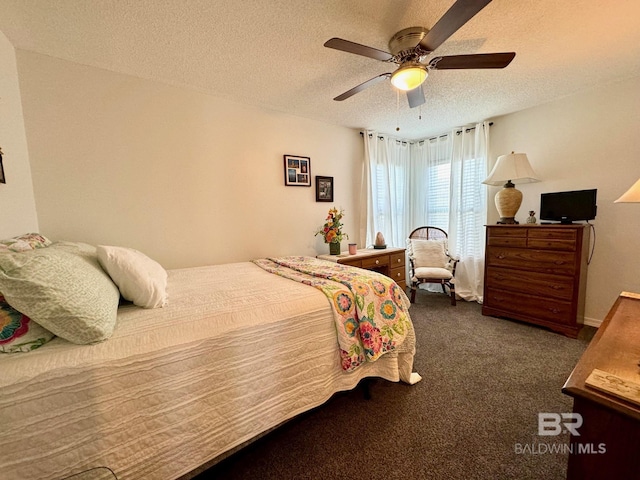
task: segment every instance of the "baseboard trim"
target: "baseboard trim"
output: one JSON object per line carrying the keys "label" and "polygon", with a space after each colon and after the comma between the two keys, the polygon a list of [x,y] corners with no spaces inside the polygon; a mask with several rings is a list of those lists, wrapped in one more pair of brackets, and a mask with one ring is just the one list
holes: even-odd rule
{"label": "baseboard trim", "polygon": [[601,327],[602,321],[603,320],[599,319],[589,318],[585,317],[584,320],[584,325],[591,326],[597,328]]}

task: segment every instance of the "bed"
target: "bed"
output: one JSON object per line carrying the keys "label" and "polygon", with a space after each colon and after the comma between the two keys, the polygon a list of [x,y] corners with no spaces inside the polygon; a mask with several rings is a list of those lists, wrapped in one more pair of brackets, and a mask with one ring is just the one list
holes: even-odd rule
{"label": "bed", "polygon": [[188,478],[200,466],[213,463],[230,451],[299,414],[324,403],[336,392],[354,388],[364,377],[378,377],[394,382],[415,383],[417,374],[412,374],[415,338],[410,322],[403,342],[380,357],[346,371],[337,345],[335,314],[322,290],[268,271],[254,262],[247,262],[167,271],[166,289],[169,301],[163,308],[141,308],[130,303],[118,306],[116,324],[109,340],[89,345],[77,345],[57,337],[29,353],[0,355],[0,423],[3,434],[0,439],[0,476],[4,479],[60,479],[98,467],[110,468],[119,480]]}

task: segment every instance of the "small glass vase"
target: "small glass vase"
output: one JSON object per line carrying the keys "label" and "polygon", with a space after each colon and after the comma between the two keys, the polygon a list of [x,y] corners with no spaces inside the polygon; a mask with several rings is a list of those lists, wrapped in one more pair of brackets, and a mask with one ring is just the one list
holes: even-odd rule
{"label": "small glass vase", "polygon": [[338,242],[330,242],[329,245],[330,254],[333,255],[339,255],[340,253],[341,244]]}

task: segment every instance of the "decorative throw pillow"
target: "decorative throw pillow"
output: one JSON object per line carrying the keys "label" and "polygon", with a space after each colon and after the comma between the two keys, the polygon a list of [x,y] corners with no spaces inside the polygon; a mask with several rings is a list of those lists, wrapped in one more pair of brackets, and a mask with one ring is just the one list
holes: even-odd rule
{"label": "decorative throw pillow", "polygon": [[97,249],[98,259],[101,265],[118,287],[122,296],[127,300],[132,301],[135,305],[146,308],[156,308],[165,306],[167,302],[167,273],[161,265],[137,250],[131,248],[99,245]]}
{"label": "decorative throw pillow", "polygon": [[50,332],[31,320],[28,316],[24,315],[16,310],[7,303],[4,297],[0,293],[0,353],[28,352],[41,346],[53,338],[54,334]]}
{"label": "decorative throw pillow", "polygon": [[447,263],[446,248],[446,240],[440,240],[411,239],[411,254],[414,260],[414,264],[416,268],[423,267],[430,267],[445,268]]}
{"label": "decorative throw pillow", "polygon": [[52,333],[74,343],[87,344],[102,341],[111,335],[115,326],[119,295],[118,289],[99,265],[94,247],[85,244],[61,243],[53,243],[50,247],[21,253],[3,253],[0,257],[0,290],[12,306]]}
{"label": "decorative throw pillow", "polygon": [[43,248],[49,246],[52,242],[47,238],[37,233],[30,233],[7,239],[0,240],[0,248],[16,252],[20,252],[33,250],[37,248]]}

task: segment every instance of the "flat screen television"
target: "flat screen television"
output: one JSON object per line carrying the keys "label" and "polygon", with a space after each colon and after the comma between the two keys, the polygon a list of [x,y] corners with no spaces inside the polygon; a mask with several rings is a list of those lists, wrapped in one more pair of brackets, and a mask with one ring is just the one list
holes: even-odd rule
{"label": "flat screen television", "polygon": [[540,212],[539,216],[540,220],[544,220],[566,224],[595,219],[597,207],[596,202],[597,189],[584,190],[548,193],[541,194]]}

